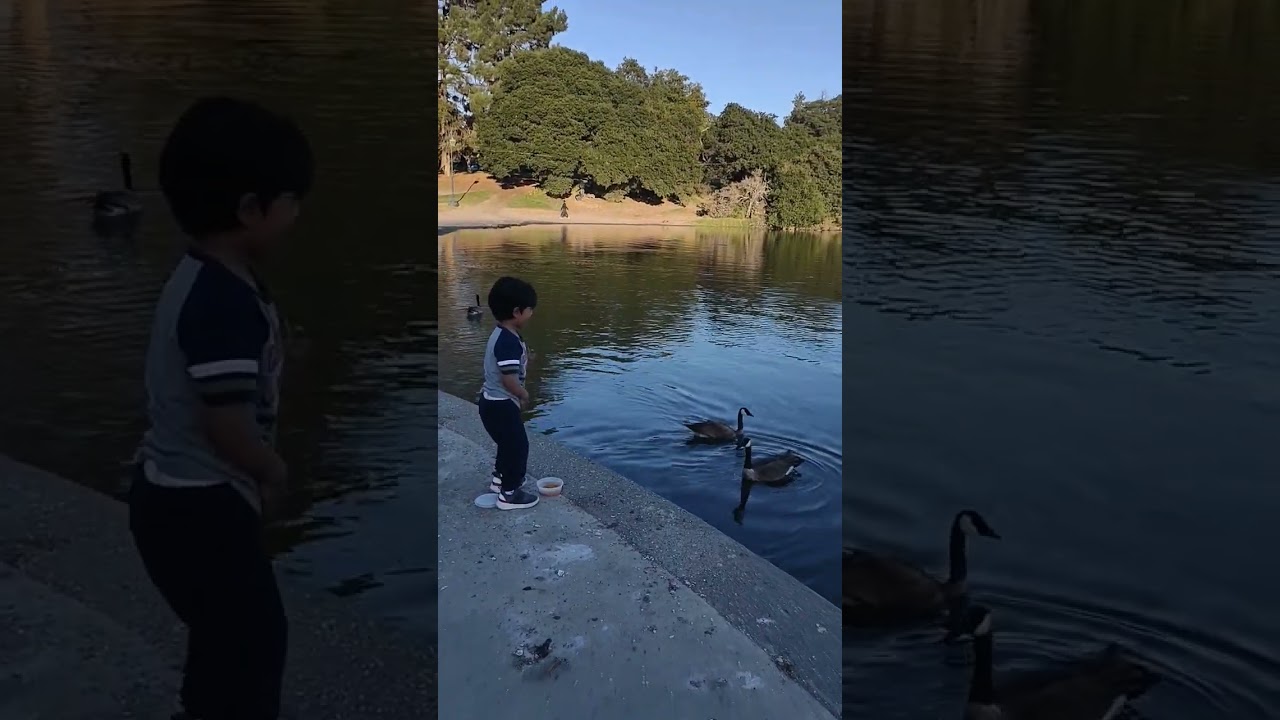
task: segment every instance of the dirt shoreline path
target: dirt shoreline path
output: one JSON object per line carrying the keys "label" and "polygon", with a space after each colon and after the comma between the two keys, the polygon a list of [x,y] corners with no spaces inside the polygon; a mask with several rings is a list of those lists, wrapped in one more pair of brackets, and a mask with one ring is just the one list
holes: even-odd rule
{"label": "dirt shoreline path", "polygon": [[[570,217],[560,218],[561,200],[548,197],[534,186],[505,187],[487,174],[454,174],[451,193],[449,177],[438,175],[438,224],[456,227],[480,227],[529,223],[658,225],[691,226],[699,223],[696,207],[664,203],[653,205],[633,200],[614,202],[591,196],[579,200],[572,198],[565,201]],[[458,208],[448,204],[451,194],[456,194],[460,201]]]}

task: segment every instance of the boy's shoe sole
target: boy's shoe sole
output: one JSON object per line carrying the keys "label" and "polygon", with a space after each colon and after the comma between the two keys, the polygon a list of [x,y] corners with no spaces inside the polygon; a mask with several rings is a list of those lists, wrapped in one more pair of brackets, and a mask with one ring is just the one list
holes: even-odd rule
{"label": "boy's shoe sole", "polygon": [[502,494],[499,494],[497,500],[496,507],[501,510],[527,509],[536,506],[540,500],[537,495],[528,495],[528,500],[521,502],[512,502],[505,500]]}

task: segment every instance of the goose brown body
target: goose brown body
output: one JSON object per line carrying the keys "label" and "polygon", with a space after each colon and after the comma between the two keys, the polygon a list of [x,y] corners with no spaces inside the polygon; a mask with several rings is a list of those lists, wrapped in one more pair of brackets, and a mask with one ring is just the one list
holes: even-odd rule
{"label": "goose brown body", "polygon": [[737,440],[742,436],[744,425],[744,416],[754,416],[749,409],[743,407],[738,409],[737,420],[737,429],[723,422],[715,420],[703,420],[684,424],[697,438],[705,441],[726,442]]}
{"label": "goose brown body", "polygon": [[799,476],[797,469],[805,460],[790,450],[778,455],[754,458],[752,452],[752,440],[748,437],[744,437],[741,442],[741,446],[744,450],[744,459],[741,472],[740,501],[733,513],[734,520],[739,523],[743,521],[746,505],[754,486],[759,484],[774,487],[783,487],[795,481]]}
{"label": "goose brown body", "polygon": [[974,663],[964,720],[1116,720],[1130,702],[1146,694],[1158,681],[1156,674],[1129,657],[1116,645],[1110,645],[1100,651],[1054,668],[1029,672],[1002,678],[997,682],[994,676],[993,635],[990,609],[975,605],[967,613],[965,621],[974,642]]}
{"label": "goose brown body", "polygon": [[789,450],[779,455],[753,458],[752,451],[752,441],[748,437],[742,445],[745,451],[742,477],[745,482],[768,485],[778,485],[788,483],[794,479],[796,468],[805,461],[797,454]]}

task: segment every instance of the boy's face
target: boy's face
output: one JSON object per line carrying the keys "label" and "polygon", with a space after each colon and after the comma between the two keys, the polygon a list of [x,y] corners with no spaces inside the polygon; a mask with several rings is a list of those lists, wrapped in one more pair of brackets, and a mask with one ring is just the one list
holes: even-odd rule
{"label": "boy's face", "polygon": [[534,313],[534,308],[516,308],[513,313],[513,322],[518,328],[522,328],[532,317]]}
{"label": "boy's face", "polygon": [[263,254],[280,241],[296,221],[300,211],[300,202],[296,195],[284,192],[264,208],[255,195],[245,195],[241,200],[239,214],[240,223],[246,230],[247,250],[256,255]]}

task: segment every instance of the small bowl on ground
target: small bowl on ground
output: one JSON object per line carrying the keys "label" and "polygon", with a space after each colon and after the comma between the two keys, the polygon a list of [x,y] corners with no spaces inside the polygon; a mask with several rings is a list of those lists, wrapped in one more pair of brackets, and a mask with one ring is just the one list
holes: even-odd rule
{"label": "small bowl on ground", "polygon": [[564,484],[562,479],[554,477],[548,477],[538,480],[536,484],[539,492],[542,496],[549,497],[556,497],[561,494]]}
{"label": "small bowl on ground", "polygon": [[491,509],[496,507],[498,497],[498,493],[486,493],[476,497],[474,504],[478,507],[484,509]]}

